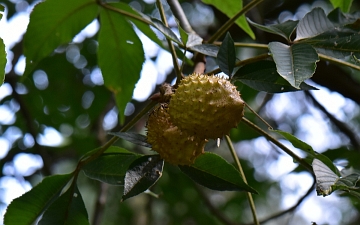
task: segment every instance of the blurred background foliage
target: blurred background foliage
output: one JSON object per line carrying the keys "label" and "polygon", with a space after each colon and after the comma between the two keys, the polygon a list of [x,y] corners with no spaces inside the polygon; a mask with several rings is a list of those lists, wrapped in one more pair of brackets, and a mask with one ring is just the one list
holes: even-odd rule
{"label": "blurred background foliage", "polygon": [[[44,176],[72,171],[81,155],[99,146],[109,138],[107,132],[120,130],[118,112],[112,93],[104,87],[96,59],[98,25],[95,21],[91,30],[80,34],[70,44],[59,47],[52,55],[41,62],[30,76],[22,77],[24,62],[21,37],[5,44],[9,55],[5,82],[0,89],[0,173],[0,208],[3,215],[9,202],[38,183]],[[303,92],[270,95],[262,92],[258,92],[242,84],[237,83],[243,99],[274,127],[291,133],[310,144],[318,151],[326,155],[341,168],[360,170],[359,135],[360,72],[321,61],[311,83],[320,89],[321,94],[312,99]],[[252,216],[244,193],[212,191],[196,185],[176,167],[166,164],[162,178],[151,190],[161,196],[157,199],[145,193],[120,203],[123,188],[108,185],[80,176],[79,185],[92,224],[157,224],[251,224]],[[316,197],[312,177],[292,163],[291,159],[244,124],[240,123],[238,129],[232,129],[231,136],[245,171],[249,184],[260,193],[254,196],[260,220],[264,220],[293,206],[311,188],[311,192],[305,201],[284,215],[263,224],[310,224],[312,220],[318,224],[360,224],[359,200],[335,194],[325,199]],[[125,123],[147,104],[146,98],[157,91],[160,84],[174,81],[175,75],[167,52],[151,44],[142,36],[146,57],[141,79],[151,81],[139,81],[132,101],[127,104]],[[322,7],[327,13],[333,9],[329,1],[309,0],[266,0],[246,15],[258,24],[272,24],[290,19],[299,20],[314,7]],[[214,7],[207,5],[198,0],[180,2],[194,30],[206,41],[229,18]],[[31,9],[38,1],[11,0],[1,2],[6,8],[6,19],[9,23],[24,15],[28,15]],[[272,41],[282,41],[279,37],[253,28],[257,40],[252,39],[236,25],[229,30],[235,42],[268,43]],[[153,0],[123,1],[141,12],[159,18],[159,14]],[[217,148],[215,142],[209,142],[205,150],[214,152],[233,162],[225,144]],[[245,59],[268,51],[249,48],[237,48],[237,59]],[[153,153],[146,149],[122,140],[115,144],[129,150],[145,154]],[[163,2],[171,27],[176,28],[176,23],[167,3]],[[145,134],[145,117],[131,131]],[[207,72],[217,68],[215,59],[207,57]],[[249,111],[244,115],[261,126],[259,120]],[[350,12],[360,10],[359,1],[354,1]],[[185,74],[191,73],[193,68],[189,65],[183,69]],[[339,123],[335,124],[326,112],[334,116]],[[145,63],[153,69],[145,71]],[[286,146],[291,146],[288,142],[282,141]],[[352,142],[350,136],[356,137]],[[140,86],[145,82],[147,87]]]}

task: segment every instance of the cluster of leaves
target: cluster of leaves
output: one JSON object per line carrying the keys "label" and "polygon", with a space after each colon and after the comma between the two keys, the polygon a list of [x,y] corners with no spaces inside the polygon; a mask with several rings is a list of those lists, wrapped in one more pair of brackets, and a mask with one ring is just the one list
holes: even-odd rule
{"label": "cluster of leaves", "polygon": [[[265,46],[271,53],[273,60],[264,61],[263,57],[255,58],[250,63],[236,62],[235,45],[230,35],[226,35],[220,47],[202,43],[202,39],[194,33],[187,33],[179,27],[180,38],[161,21],[140,13],[123,3],[108,4],[93,0],[65,1],[48,0],[37,5],[31,15],[29,25],[24,38],[24,53],[27,61],[24,77],[28,76],[60,45],[70,42],[82,29],[96,18],[100,19],[100,30],[98,36],[98,45],[97,60],[103,76],[105,86],[114,93],[122,123],[125,119],[123,114],[126,104],[131,98],[134,87],[139,78],[143,63],[145,59],[141,42],[134,29],[134,25],[160,47],[167,49],[150,27],[151,26],[163,34],[168,39],[177,44],[177,52],[180,59],[185,59],[184,51],[192,51],[216,58],[220,69],[232,79],[237,80],[256,90],[271,93],[316,89],[303,82],[314,75],[316,64],[323,55],[342,60],[356,66],[360,51],[359,40],[359,14],[345,14],[336,9],[326,16],[322,9],[316,8],[299,21],[287,21],[281,24],[266,26],[247,21],[257,28],[284,37],[287,43],[272,42]],[[144,136],[125,132],[117,132],[109,144],[86,153],[80,160],[75,171],[69,174],[49,176],[27,193],[16,199],[9,205],[4,220],[5,224],[31,224],[39,220],[39,224],[89,224],[87,212],[76,182],[81,170],[88,177],[108,184],[124,186],[122,200],[132,197],[147,190],[158,181],[162,174],[164,162],[156,155],[141,155],[110,145],[120,138],[151,149]],[[213,190],[243,191],[258,193],[255,189],[245,183],[237,169],[218,155],[211,153],[205,153],[191,166],[180,166],[180,170],[198,183]],[[325,196],[336,190],[342,190],[359,197],[355,187],[360,175],[355,173],[340,179],[340,174],[329,158],[314,151],[312,147],[285,132],[277,131],[296,147],[305,151],[308,156],[304,161],[308,165],[313,165],[318,185],[318,194]],[[203,1],[212,4],[231,17],[239,11],[237,1],[235,8],[232,1]],[[255,37],[243,15],[237,22],[250,36]]]}

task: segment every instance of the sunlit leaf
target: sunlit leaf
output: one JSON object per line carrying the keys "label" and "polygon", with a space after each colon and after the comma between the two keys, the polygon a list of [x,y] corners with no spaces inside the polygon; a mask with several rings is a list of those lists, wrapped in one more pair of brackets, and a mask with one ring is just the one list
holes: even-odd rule
{"label": "sunlit leaf", "polygon": [[350,9],[352,4],[353,0],[330,0],[330,1],[334,8],[338,8],[338,7],[344,12],[349,12]]}
{"label": "sunlit leaf", "polygon": [[268,25],[266,26],[258,24],[248,19],[248,21],[250,24],[263,31],[279,35],[285,38],[286,40],[291,41],[290,36],[291,38],[291,36],[295,30],[299,21],[295,21],[291,20],[286,21],[280,24]]}
{"label": "sunlit leaf", "polygon": [[217,61],[219,65],[219,67],[226,75],[231,76],[235,65],[236,55],[235,49],[234,42],[230,34],[228,33],[227,33],[219,49],[217,56]]}
{"label": "sunlit leaf", "polygon": [[[85,165],[83,168],[85,175],[92,179],[98,180],[112,185],[124,185],[124,180],[126,172],[130,165],[137,159],[142,156],[126,151],[120,152],[121,148],[114,147],[96,159]],[[114,151],[115,148],[119,151]]]}
{"label": "sunlit leaf", "polygon": [[64,0],[60,1],[56,0],[47,0],[36,5],[30,15],[30,21],[26,32],[24,36],[24,54],[26,57],[26,68],[24,75],[29,74],[43,58],[49,55],[56,48],[62,44],[70,42],[83,28],[94,20],[98,14],[98,6],[95,0],[79,0],[75,1],[71,0]]}
{"label": "sunlit leaf", "polygon": [[13,200],[8,207],[6,213],[4,217],[4,224],[8,224],[25,225],[34,224],[42,213],[51,202],[59,196],[62,190],[72,177],[72,174],[67,174],[63,175],[56,175],[47,177],[40,183],[28,192],[21,196]]}
{"label": "sunlit leaf", "polygon": [[105,86],[109,88],[115,95],[117,105],[119,109],[122,124],[124,120],[124,113],[126,105],[131,99],[135,85],[139,78],[143,63],[145,59],[142,44],[132,27],[124,17],[118,13],[108,10],[101,10],[100,15],[100,19],[101,25],[99,33],[98,63],[101,69],[104,80]]}
{"label": "sunlit leaf", "polygon": [[48,224],[55,225],[87,225],[89,224],[87,211],[80,192],[75,184],[72,184],[68,190],[52,203],[48,209],[47,209],[39,222],[39,225],[50,225]]}
{"label": "sunlit leaf", "polygon": [[316,186],[317,195],[321,195],[325,197],[325,196],[330,195],[333,191],[333,187],[338,180],[339,180],[339,176],[337,175],[328,167],[321,161],[317,159],[314,159],[312,164],[314,173],[315,173],[317,188]]}
{"label": "sunlit leaf", "polygon": [[315,72],[316,66],[316,62],[320,60],[316,51],[312,46],[308,44],[304,44],[300,43],[289,46],[279,42],[271,42],[268,46],[270,50],[277,67],[277,72],[285,79],[295,88],[300,88],[300,84],[305,80],[313,76]]}
{"label": "sunlit leaf", "polygon": [[147,141],[147,137],[144,135],[138,133],[128,132],[110,132],[109,134],[120,137],[121,138],[125,140],[135,144],[138,145],[146,147],[151,148],[151,143],[150,145]]}
{"label": "sunlit leaf", "polygon": [[5,68],[7,60],[6,55],[7,55],[5,50],[5,46],[3,41],[0,37],[0,87],[3,83],[5,78]]}
{"label": "sunlit leaf", "polygon": [[134,161],[130,166],[126,173],[125,179],[124,194],[121,200],[125,200],[129,198],[139,194],[145,191],[155,184],[162,175],[163,168],[164,162],[158,155],[150,155],[148,156],[144,156]]}
{"label": "sunlit leaf", "polygon": [[211,56],[213,57],[217,57],[218,51],[219,51],[219,47],[215,45],[209,44],[203,44],[199,45],[196,45],[189,48],[192,50],[201,53],[205,55]]}
{"label": "sunlit leaf", "polygon": [[[233,1],[213,0],[202,0],[204,3],[213,5],[214,6],[219,10],[230,18],[231,18],[235,15],[241,10],[243,5],[243,1],[241,0],[237,1]],[[255,35],[248,24],[244,15],[243,15],[236,20],[236,24],[241,28],[253,39],[255,39]]]}
{"label": "sunlit leaf", "polygon": [[297,35],[295,40],[300,40],[302,39],[314,37],[318,35],[334,28],[334,26],[331,22],[326,16],[325,11],[321,8],[314,8],[311,12],[307,13],[299,22],[297,26]]}
{"label": "sunlit leaf", "polygon": [[303,82],[300,85],[300,89],[297,89],[292,86],[283,78],[277,73],[276,68],[276,64],[272,61],[261,61],[249,64],[244,66],[237,70],[232,79],[238,80],[252,88],[259,91],[264,91],[270,93],[278,93],[294,91],[307,90],[317,90],[317,88],[311,86]]}
{"label": "sunlit leaf", "polygon": [[189,166],[179,166],[182,172],[189,176],[193,180],[199,184],[204,186],[210,189],[222,191],[246,191],[254,193],[258,192],[244,182],[238,170],[224,159],[217,155],[213,153],[206,152],[198,157],[193,165]]}

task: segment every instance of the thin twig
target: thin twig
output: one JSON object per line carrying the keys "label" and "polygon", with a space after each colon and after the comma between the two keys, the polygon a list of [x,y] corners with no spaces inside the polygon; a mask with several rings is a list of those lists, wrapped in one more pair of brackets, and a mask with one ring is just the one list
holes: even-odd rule
{"label": "thin twig", "polygon": [[309,91],[304,91],[305,95],[310,99],[314,105],[315,106],[324,113],[335,126],[343,133],[349,138],[353,146],[358,150],[360,150],[360,144],[359,139],[356,135],[346,124],[339,120],[334,116],[330,113],[329,113],[325,107],[319,103]]}
{"label": "thin twig", "polygon": [[[247,181],[246,177],[243,170],[238,157],[235,150],[231,140],[229,136],[227,135],[225,136],[227,144],[229,148],[233,158],[235,161],[239,171],[245,184],[248,184]],[[255,225],[259,225],[259,222],[257,217],[255,205],[254,201],[250,192],[247,192],[247,196],[252,213],[253,217],[253,220]]]}
{"label": "thin twig", "polygon": [[167,0],[168,3],[174,15],[178,20],[181,27],[188,33],[194,33],[194,31],[191,26],[180,4],[178,0]]}
{"label": "thin twig", "polygon": [[[266,44],[250,43],[235,42],[234,45],[236,47],[244,47],[253,48],[268,49],[268,45]],[[213,42],[214,45],[221,46],[222,42],[218,41]]]}
{"label": "thin twig", "polygon": [[291,156],[294,160],[303,166],[309,171],[312,173],[313,173],[312,168],[307,162],[293,152],[288,148],[266,132],[262,129],[244,117],[243,116],[242,122],[243,122],[247,125],[261,134],[267,139],[273,143],[281,149],[286,153]]}
{"label": "thin twig", "polygon": [[320,59],[330,61],[328,62],[332,62],[343,66],[347,66],[354,69],[359,70],[360,70],[360,66],[355,65],[351,63],[338,59],[332,57],[319,53],[318,54],[320,58]]}
{"label": "thin twig", "polygon": [[[240,61],[239,61],[235,64],[235,68],[236,67],[252,63],[266,59],[270,57],[271,57],[268,53],[264,53],[254,57]],[[214,70],[207,73],[208,74],[216,74],[221,72],[220,68],[218,68]]]}
{"label": "thin twig", "polygon": [[212,43],[225,33],[235,22],[238,18],[246,13],[257,5],[263,1],[264,0],[253,0],[239,11],[236,15],[229,20],[208,40],[208,43]]}
{"label": "thin twig", "polygon": [[304,195],[291,207],[285,210],[270,216],[269,217],[262,220],[261,221],[260,223],[263,224],[271,220],[275,219],[293,211],[310,195],[313,191],[315,187],[316,181],[315,183],[315,179],[312,185]]}
{"label": "thin twig", "polygon": [[[179,64],[177,59],[178,59],[175,49],[175,48],[171,40],[170,39],[166,37],[172,57],[174,69],[175,73],[177,78],[176,83],[177,84],[181,81],[182,77],[182,75]],[[168,25],[166,17],[163,6],[160,0],[157,0],[156,3],[160,13],[162,21],[167,28],[168,26]]]}

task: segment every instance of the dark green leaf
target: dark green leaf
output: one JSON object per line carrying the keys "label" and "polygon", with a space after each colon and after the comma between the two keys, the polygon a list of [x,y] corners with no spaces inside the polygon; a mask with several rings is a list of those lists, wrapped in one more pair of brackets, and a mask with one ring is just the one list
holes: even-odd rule
{"label": "dark green leaf", "polygon": [[121,119],[120,120],[122,124],[124,120],[124,113],[126,105],[131,99],[135,85],[139,78],[143,63],[145,59],[142,44],[132,27],[123,16],[118,13],[108,10],[101,10],[100,17],[101,26],[99,34],[98,62],[104,78],[104,83],[115,95],[117,105],[119,109]]}
{"label": "dark green leaf", "polygon": [[5,8],[4,5],[0,4],[0,21],[2,19]]}
{"label": "dark green leaf", "polygon": [[288,41],[290,42],[291,40],[290,38],[296,27],[297,27],[298,21],[289,20],[284,22],[280,24],[269,25],[267,26],[261,25],[251,21],[250,19],[247,19],[250,24],[263,31],[279,35],[283,37]]}
{"label": "dark green leaf", "polygon": [[292,91],[307,90],[317,90],[317,88],[311,86],[303,82],[300,85],[300,89],[297,89],[292,86],[283,78],[277,73],[276,68],[276,64],[272,61],[261,61],[249,64],[248,64],[240,68],[234,75],[232,79],[238,80],[252,88],[259,91],[264,91],[270,93],[279,93]]}
{"label": "dark green leaf", "polygon": [[3,41],[0,37],[0,87],[3,83],[5,78],[5,68],[7,60],[6,55],[5,46]]}
{"label": "dark green leaf", "polygon": [[341,187],[354,188],[356,187],[356,185],[360,178],[360,174],[355,173],[341,178],[337,181],[335,185]]}
{"label": "dark green leaf", "polygon": [[227,33],[219,49],[217,56],[217,61],[219,65],[219,68],[227,75],[231,77],[235,65],[236,55],[235,48],[233,39],[229,33]]}
{"label": "dark green leaf", "polygon": [[113,185],[124,185],[124,180],[126,172],[129,167],[134,161],[140,157],[140,155],[124,151],[123,153],[119,152],[120,153],[114,152],[114,148],[121,149],[114,147],[93,161],[85,165],[83,168],[85,175],[92,179],[99,180],[99,181]]}
{"label": "dark green leaf", "polygon": [[146,147],[151,148],[151,143],[150,145],[147,141],[147,137],[144,135],[138,133],[128,132],[110,132],[109,134],[119,137],[125,140],[135,144],[138,145]]}
{"label": "dark green leaf", "polygon": [[129,198],[137,195],[145,191],[158,181],[162,174],[164,162],[158,155],[151,155],[147,156],[144,156],[134,161],[130,166],[126,173],[125,179],[124,194],[121,200],[125,200]]}
{"label": "dark green leaf", "polygon": [[268,46],[271,52],[277,68],[277,72],[285,79],[294,87],[299,89],[302,82],[307,79],[313,76],[315,72],[316,66],[316,62],[319,61],[318,55],[315,49],[310,45],[301,43],[290,46],[283,44],[279,42],[271,42]]}
{"label": "dark green leaf", "polygon": [[330,1],[334,8],[338,8],[338,7],[344,12],[349,12],[350,8],[352,4],[353,0],[330,0]]}
{"label": "dark green leaf", "polygon": [[182,42],[185,47],[186,45],[186,44],[188,40],[188,35],[184,29],[182,28],[178,22],[177,20],[177,22],[179,31],[181,39]]}
{"label": "dark green leaf", "polygon": [[35,223],[37,219],[53,200],[57,198],[60,194],[65,185],[69,182],[73,175],[71,174],[66,174],[64,175],[56,175],[47,177],[40,183],[28,192],[21,196],[13,200],[7,209],[6,213],[4,217],[4,224],[28,225]]}
{"label": "dark green leaf", "polygon": [[348,190],[348,193],[354,196],[355,197],[357,197],[360,201],[360,193],[356,191],[352,190]]}
{"label": "dark green leaf", "polygon": [[30,21],[26,32],[24,36],[24,54],[26,57],[26,69],[24,75],[28,75],[44,57],[48,56],[53,50],[62,44],[70,42],[76,34],[77,34],[87,25],[95,19],[98,13],[98,6],[95,0],[79,0],[75,1],[71,0],[64,0],[60,1],[56,0],[47,0],[36,5],[30,16]]}
{"label": "dark green leaf", "polygon": [[297,35],[295,40],[299,40],[314,37],[318,35],[334,28],[334,26],[331,22],[326,16],[324,10],[320,8],[314,8],[313,10],[305,15],[304,18],[299,21],[297,28]]}
{"label": "dark green leaf", "polygon": [[351,14],[348,13],[344,14],[339,8],[336,8],[327,15],[328,18],[335,26],[340,27],[356,23],[359,20],[360,16],[360,12],[356,11],[355,12]]}
{"label": "dark green leaf", "polygon": [[90,224],[88,220],[88,216],[83,199],[76,185],[74,184],[63,194],[53,203],[50,206],[45,212],[42,218],[39,223],[39,225],[65,225],[63,224],[70,225],[86,225]]}
{"label": "dark green leaf", "polygon": [[215,45],[209,44],[203,44],[199,45],[196,45],[189,48],[192,50],[201,53],[205,55],[211,56],[213,57],[217,57],[218,51],[219,51],[219,47]]}
{"label": "dark green leaf", "polygon": [[[243,6],[243,2],[242,0],[238,1],[233,1],[213,0],[202,0],[204,3],[213,5],[214,6],[219,10],[230,18],[231,18],[235,15],[241,10]],[[248,24],[244,15],[243,15],[236,20],[236,24],[241,28],[253,39],[255,39],[255,35]]]}
{"label": "dark green leaf", "polygon": [[[150,27],[150,26],[136,19],[134,19],[131,17],[127,17],[127,19],[134,23],[137,28],[147,36],[147,37],[160,46],[163,47],[163,44],[156,35]],[[138,12],[132,8],[127,4],[121,2],[114,4],[109,4],[112,6],[116,8],[118,8],[125,11],[138,16],[143,16],[143,14]],[[145,17],[145,19],[150,19],[147,17]]]}
{"label": "dark green leaf", "polygon": [[204,186],[210,189],[221,191],[246,191],[254,193],[258,193],[255,190],[244,182],[238,170],[221,157],[213,153],[206,152],[197,158],[194,164],[190,166],[179,166],[182,172],[189,176],[193,180],[199,184]]}

